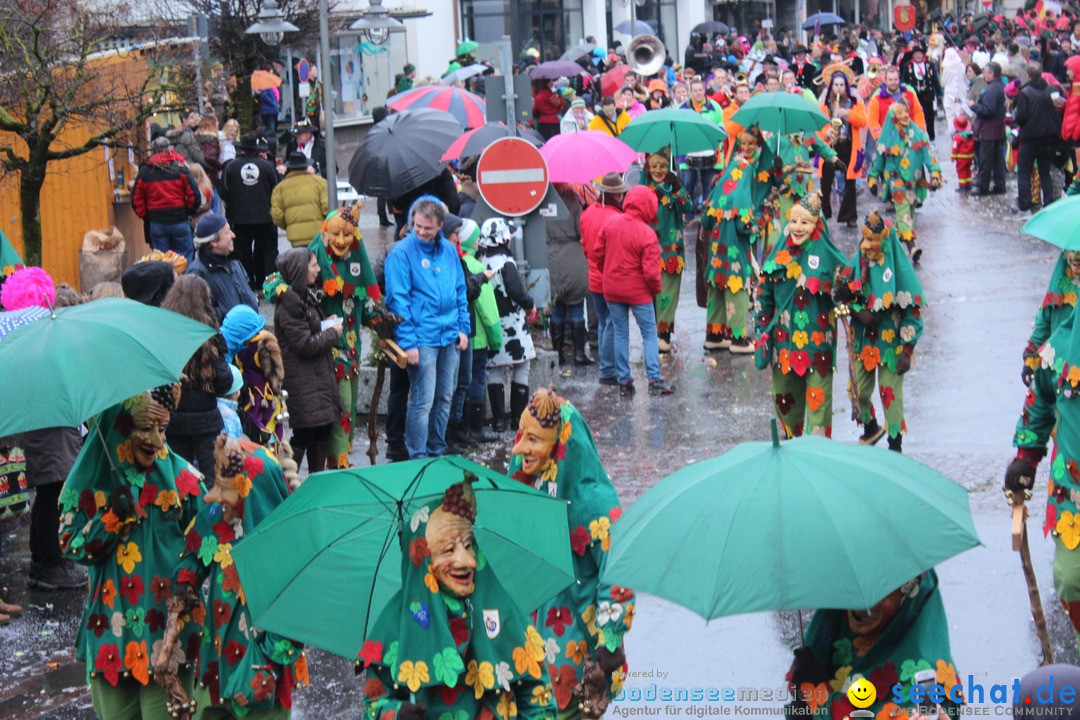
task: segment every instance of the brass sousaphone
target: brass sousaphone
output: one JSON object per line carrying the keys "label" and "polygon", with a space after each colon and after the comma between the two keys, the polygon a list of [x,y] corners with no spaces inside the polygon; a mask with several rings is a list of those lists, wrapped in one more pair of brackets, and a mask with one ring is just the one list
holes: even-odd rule
{"label": "brass sousaphone", "polygon": [[634,36],[628,46],[626,52],[627,63],[634,72],[643,77],[648,77],[655,74],[663,67],[666,54],[665,46],[656,36],[648,34]]}

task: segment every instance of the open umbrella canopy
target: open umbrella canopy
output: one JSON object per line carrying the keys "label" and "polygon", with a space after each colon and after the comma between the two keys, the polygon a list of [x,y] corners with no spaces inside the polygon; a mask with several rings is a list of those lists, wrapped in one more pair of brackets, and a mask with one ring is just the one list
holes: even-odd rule
{"label": "open umbrella canopy", "polygon": [[614,27],[615,32],[633,36],[645,34],[655,34],[654,28],[646,22],[639,20],[630,21],[625,19]]}
{"label": "open umbrella canopy", "polygon": [[475,539],[498,579],[520,609],[529,613],[573,582],[575,575],[571,557],[566,503],[463,458],[445,457],[319,473],[312,476],[232,550],[254,625],[354,660],[368,632],[402,583],[399,532],[422,506],[439,499],[450,485],[461,482],[466,471],[480,478],[473,485],[477,501]]}
{"label": "open umbrella canopy", "polygon": [[726,138],[725,131],[701,115],[690,110],[674,108],[666,108],[643,113],[629,123],[618,138],[636,151],[648,153],[655,152],[670,146],[672,154],[676,156],[688,153],[716,149]]}
{"label": "open umbrella canopy", "polygon": [[50,312],[45,308],[37,306],[31,306],[17,310],[0,312],[0,340],[12,330],[40,319],[49,316]]}
{"label": "open umbrella canopy", "polygon": [[603,581],[658,595],[679,604],[707,619],[743,613],[789,609],[866,609],[913,577],[978,544],[965,488],[919,462],[889,450],[806,436],[779,444],[773,424],[773,442],[745,442],[720,457],[689,465],[664,478],[630,507],[611,531],[611,545]]}
{"label": "open umbrella canopy", "polygon": [[391,115],[372,127],[349,163],[349,182],[359,192],[370,196],[390,199],[398,197],[412,190],[438,175],[446,165],[439,158],[461,134],[461,125],[450,113],[432,109],[404,110]]}
{"label": "open umbrella canopy", "polygon": [[388,106],[397,111],[426,108],[445,111],[456,117],[462,129],[479,127],[485,123],[486,104],[483,98],[461,88],[442,85],[426,85],[412,88],[392,96],[386,101]]}
{"label": "open umbrella canopy", "polygon": [[620,64],[601,75],[601,92],[604,97],[612,96],[623,86],[627,74],[631,72],[632,68],[628,65],[624,64]]}
{"label": "open umbrella canopy", "polygon": [[549,170],[549,177],[552,182],[585,183],[611,172],[623,173],[637,158],[637,152],[618,139],[602,131],[592,130],[554,136],[539,149],[547,162]]}
{"label": "open umbrella canopy", "polygon": [[576,63],[568,60],[555,60],[537,64],[525,71],[534,79],[557,79],[561,77],[565,77],[569,78],[586,73],[585,69]]}
{"label": "open umbrella canopy", "polygon": [[1046,241],[1064,250],[1080,250],[1080,223],[1076,222],[1080,214],[1080,195],[1058,199],[1033,215],[1024,225],[1021,232]]}
{"label": "open umbrella canopy", "polygon": [[[510,128],[501,122],[492,122],[468,131],[452,143],[440,159],[446,161],[480,154],[493,142],[498,139],[510,136]],[[534,133],[523,133],[519,128],[516,134],[539,148],[544,142],[542,137]]]}
{"label": "open umbrella canopy", "polygon": [[41,428],[77,426],[98,413],[142,391],[178,380],[187,361],[214,332],[211,328],[179,314],[126,299],[111,298],[53,311],[49,316],[9,331],[0,345],[0,437]]}
{"label": "open umbrella canopy", "polygon": [[282,79],[272,72],[263,70],[257,70],[252,73],[251,80],[251,84],[252,90],[257,91],[280,87],[282,83]]}
{"label": "open umbrella canopy", "polygon": [[817,133],[829,123],[829,118],[815,105],[800,94],[781,92],[765,92],[752,97],[735,112],[730,120],[746,129],[756,124],[761,131],[773,133],[777,138],[779,144],[779,136],[796,133]]}
{"label": "open umbrella canopy", "polygon": [[822,27],[834,25],[846,25],[848,22],[838,15],[830,12],[818,12],[808,17],[802,25],[802,29],[807,30],[813,30],[818,27]]}
{"label": "open umbrella canopy", "polygon": [[718,21],[707,21],[694,26],[691,30],[691,34],[710,34],[726,34],[731,30],[725,23]]}
{"label": "open umbrella canopy", "polygon": [[456,55],[460,56],[466,55],[475,51],[478,47],[478,42],[471,40],[465,40],[457,46]]}
{"label": "open umbrella canopy", "polygon": [[572,46],[565,51],[559,59],[562,61],[575,61],[591,53],[597,46],[596,44],[582,41]]}
{"label": "open umbrella canopy", "polygon": [[477,63],[453,71],[442,77],[442,81],[447,85],[451,85],[458,82],[462,82],[472,77],[482,74],[491,69],[488,65]]}

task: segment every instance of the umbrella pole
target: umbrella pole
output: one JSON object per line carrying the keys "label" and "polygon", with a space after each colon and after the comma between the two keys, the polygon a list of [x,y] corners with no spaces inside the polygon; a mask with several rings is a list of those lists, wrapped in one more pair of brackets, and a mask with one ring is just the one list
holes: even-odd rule
{"label": "umbrella pole", "polygon": [[1033,620],[1040,643],[1043,655],[1043,660],[1040,666],[1054,663],[1054,654],[1049,636],[1037,581],[1031,559],[1026,529],[1027,509],[1022,498],[1017,503],[1012,506],[1012,531],[1013,549],[1020,553],[1021,564],[1027,585]]}

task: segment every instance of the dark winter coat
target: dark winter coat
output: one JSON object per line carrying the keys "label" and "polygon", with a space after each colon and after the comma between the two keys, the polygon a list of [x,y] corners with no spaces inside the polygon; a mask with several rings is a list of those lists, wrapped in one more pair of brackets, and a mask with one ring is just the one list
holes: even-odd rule
{"label": "dark winter coat", "polygon": [[175,224],[183,222],[198,209],[203,199],[202,194],[189,169],[185,166],[183,157],[172,151],[163,151],[150,156],[139,168],[132,193],[132,207],[139,218],[163,224]]}
{"label": "dark winter coat", "polygon": [[979,120],[978,127],[980,140],[1003,140],[1005,135],[1005,98],[1004,85],[999,78],[988,83],[986,88],[972,108]]}
{"label": "dark winter coat", "polygon": [[249,286],[247,274],[242,265],[236,260],[231,260],[227,257],[213,253],[208,246],[202,246],[186,273],[201,277],[209,285],[215,312],[221,322],[224,318],[226,313],[234,307],[243,304],[257,311],[258,303],[256,296]]}
{"label": "dark winter coat", "polygon": [[186,127],[180,127],[169,131],[166,135],[173,143],[175,152],[182,156],[189,166],[193,163],[197,163],[205,167],[205,157],[202,148],[193,131]]}
{"label": "dark winter coat", "polygon": [[213,363],[213,375],[212,388],[208,390],[200,380],[187,380],[182,383],[180,401],[171,418],[166,435],[194,436],[220,433],[224,427],[223,419],[217,404],[216,398],[227,394],[232,382],[232,373],[225,358],[227,354],[226,344],[219,332],[211,341],[217,345],[218,354]]}
{"label": "dark winter coat", "polygon": [[[314,166],[317,173],[325,179],[328,177],[325,142],[319,137],[314,137],[310,159]],[[287,159],[293,152],[301,152],[298,147],[295,136],[288,141],[285,156]]]}
{"label": "dark winter coat", "polygon": [[283,385],[288,394],[287,402],[291,427],[296,428],[318,427],[339,421],[343,411],[335,374],[332,350],[338,336],[332,329],[321,330],[322,315],[318,301],[307,285],[307,269],[312,253],[306,248],[293,248],[279,256],[276,267],[290,288],[279,296],[274,315],[274,331],[279,341],[285,372]]}
{"label": "dark winter coat", "polygon": [[196,138],[204,157],[203,166],[212,184],[217,185],[219,181],[222,168],[222,164],[220,160],[221,152],[221,143],[216,133],[206,132],[198,132]]}
{"label": "dark winter coat", "polygon": [[575,304],[585,299],[589,290],[589,268],[583,250],[581,241],[580,222],[582,211],[581,203],[574,192],[560,193],[560,197],[569,211],[567,219],[546,220],[548,260],[552,300],[567,304]]}
{"label": "dark winter coat", "polygon": [[65,481],[82,448],[83,441],[79,429],[74,427],[56,427],[42,429],[20,434],[15,439],[15,444],[24,450],[26,458],[26,478],[30,488]]}
{"label": "dark winter coat", "polygon": [[241,155],[227,162],[224,166],[218,188],[220,196],[225,205],[225,215],[231,226],[262,224],[271,223],[271,199],[273,191],[279,180],[275,167],[269,161],[257,156]]}
{"label": "dark winter coat", "polygon": [[1014,120],[1019,129],[1018,134],[1019,140],[1057,140],[1061,132],[1061,114],[1054,104],[1048,84],[1042,77],[1030,81],[1022,87],[1016,101]]}

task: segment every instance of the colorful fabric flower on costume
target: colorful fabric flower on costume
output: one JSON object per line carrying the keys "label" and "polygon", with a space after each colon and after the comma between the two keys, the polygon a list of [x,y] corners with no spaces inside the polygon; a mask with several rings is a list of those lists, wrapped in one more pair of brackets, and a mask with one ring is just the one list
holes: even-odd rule
{"label": "colorful fabric flower on costume", "polygon": [[[142,393],[101,413],[92,421],[97,427],[88,438],[60,494],[60,546],[66,557],[89,567],[90,594],[85,605],[76,644],[76,658],[86,663],[87,680],[100,676],[115,686],[122,674],[147,685],[152,667],[142,644],[151,649],[163,636],[167,597],[153,590],[155,578],[173,578],[184,543],[183,529],[200,509],[203,490],[200,474],[187,462],[162,445],[146,469],[136,463],[136,452],[146,459],[151,442],[143,420],[152,415],[156,418],[175,407],[179,386]],[[178,645],[184,652],[183,666],[195,658],[199,640],[201,607],[183,627]],[[135,515],[125,519],[109,505],[125,487],[130,494]]]}

